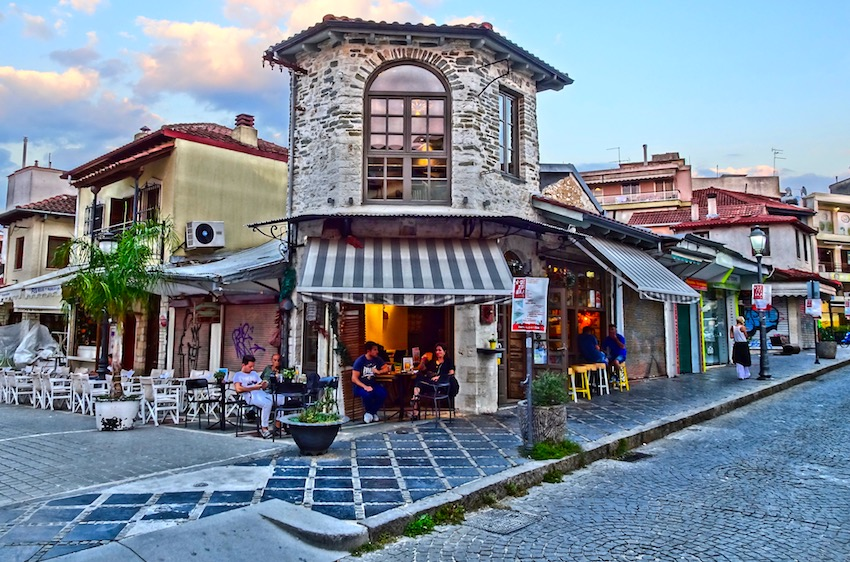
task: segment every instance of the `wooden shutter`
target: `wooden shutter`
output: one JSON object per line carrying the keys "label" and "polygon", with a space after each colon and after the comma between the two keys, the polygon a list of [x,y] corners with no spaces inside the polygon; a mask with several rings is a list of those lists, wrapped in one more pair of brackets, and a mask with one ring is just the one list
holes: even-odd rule
{"label": "wooden shutter", "polygon": [[[340,304],[339,325],[339,340],[347,348],[350,358],[349,365],[343,365],[340,382],[343,392],[344,411],[346,415],[355,420],[361,418],[365,412],[360,398],[354,396],[351,380],[352,369],[351,364],[362,354],[365,341],[365,305]],[[339,360],[335,355],[335,360]]]}

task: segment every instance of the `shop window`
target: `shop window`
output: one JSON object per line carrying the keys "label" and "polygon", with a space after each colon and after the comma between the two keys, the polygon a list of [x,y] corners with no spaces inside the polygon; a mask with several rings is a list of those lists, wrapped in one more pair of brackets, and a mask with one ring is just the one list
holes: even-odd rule
{"label": "shop window", "polygon": [[450,125],[449,99],[446,86],[440,78],[425,67],[413,64],[392,65],[379,72],[367,87],[366,100],[366,171],[365,200],[372,202],[410,202],[450,204],[449,176],[450,162],[448,145]]}
{"label": "shop window", "polygon": [[70,241],[70,239],[66,237],[59,237],[49,236],[47,245],[46,268],[62,268],[67,266],[69,262],[69,257],[67,253],[60,260],[57,253],[61,246]]}

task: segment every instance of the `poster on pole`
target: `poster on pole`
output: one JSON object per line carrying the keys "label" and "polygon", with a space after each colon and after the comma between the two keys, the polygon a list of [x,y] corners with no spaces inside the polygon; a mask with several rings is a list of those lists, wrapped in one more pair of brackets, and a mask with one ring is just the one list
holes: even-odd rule
{"label": "poster on pole", "polygon": [[805,304],[805,313],[815,318],[820,318],[822,314],[822,303],[821,299],[806,299]]}
{"label": "poster on pole", "polygon": [[547,326],[547,310],[548,278],[519,277],[514,279],[514,283],[512,299],[512,309],[511,332],[530,332],[545,333]]}
{"label": "poster on pole", "polygon": [[753,284],[752,288],[753,306],[756,311],[765,311],[770,309],[772,304],[772,293],[770,285],[762,284]]}

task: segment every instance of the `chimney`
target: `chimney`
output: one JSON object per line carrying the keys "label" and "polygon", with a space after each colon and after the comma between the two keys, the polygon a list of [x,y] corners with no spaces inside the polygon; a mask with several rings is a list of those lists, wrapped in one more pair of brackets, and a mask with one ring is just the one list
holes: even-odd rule
{"label": "chimney", "polygon": [[643,166],[647,166],[648,161],[647,144],[643,144]]}
{"label": "chimney", "polygon": [[139,139],[149,134],[149,133],[151,129],[146,126],[142,126],[144,127],[141,127],[139,132],[134,135],[134,141]]}
{"label": "chimney", "polygon": [[257,131],[254,127],[254,116],[246,114],[240,114],[236,116],[236,126],[231,134],[232,138],[238,142],[257,148],[258,146],[258,135]]}
{"label": "chimney", "polygon": [[26,168],[27,153],[28,137],[24,137],[23,140],[23,151],[22,164],[22,168]]}
{"label": "chimney", "polygon": [[691,207],[691,220],[695,222],[699,220],[700,208],[698,203],[694,201],[693,200]]}
{"label": "chimney", "polygon": [[710,193],[706,195],[707,199],[707,213],[706,218],[719,218],[717,211],[717,201],[716,203],[717,193]]}

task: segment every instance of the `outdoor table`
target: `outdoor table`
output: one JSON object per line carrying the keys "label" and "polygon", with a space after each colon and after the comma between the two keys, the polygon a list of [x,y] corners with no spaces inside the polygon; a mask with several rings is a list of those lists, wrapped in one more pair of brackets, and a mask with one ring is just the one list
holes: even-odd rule
{"label": "outdoor table", "polygon": [[[210,425],[207,429],[214,429],[218,424],[220,431],[225,431],[227,424],[226,415],[227,399],[226,394],[227,386],[233,383],[222,379],[220,380],[215,380],[215,384],[218,388],[219,392],[219,406],[220,410],[219,415],[219,420],[215,423]],[[233,425],[231,421],[231,425]]]}
{"label": "outdoor table", "polygon": [[400,421],[404,420],[406,407],[412,395],[411,384],[415,377],[415,373],[411,371],[401,371],[376,376],[379,383],[392,382],[391,388],[394,392],[395,396],[388,396],[388,400],[392,399],[392,405],[398,408],[398,412],[389,416],[390,419],[396,415]]}

